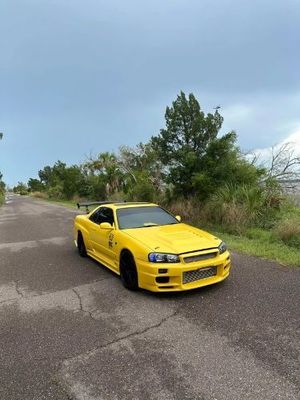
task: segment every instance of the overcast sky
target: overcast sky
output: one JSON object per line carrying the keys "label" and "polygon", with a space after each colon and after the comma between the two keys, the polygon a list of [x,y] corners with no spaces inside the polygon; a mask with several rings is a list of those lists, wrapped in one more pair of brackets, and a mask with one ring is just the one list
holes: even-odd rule
{"label": "overcast sky", "polygon": [[219,104],[225,120],[223,132],[233,129],[237,131],[241,149],[265,148],[286,139],[290,135],[300,143],[300,0],[84,0],[0,0],[0,131],[5,134],[0,146],[0,168],[7,183],[12,184],[36,176],[39,169],[59,159],[71,164],[83,161],[86,156],[104,151],[116,151],[121,144],[131,145],[147,140],[164,126],[164,111],[180,91],[193,92],[206,112]]}

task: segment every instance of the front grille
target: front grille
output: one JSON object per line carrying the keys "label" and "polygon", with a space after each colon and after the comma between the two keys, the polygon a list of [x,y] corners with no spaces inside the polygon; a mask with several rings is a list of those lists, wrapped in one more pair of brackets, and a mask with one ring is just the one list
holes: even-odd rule
{"label": "front grille", "polygon": [[183,272],[183,284],[184,284],[188,283],[207,278],[214,276],[217,274],[217,267],[215,266],[212,267],[199,269],[191,271]]}
{"label": "front grille", "polygon": [[213,253],[200,254],[198,255],[187,257],[184,258],[184,262],[187,263],[199,261],[210,259],[216,257],[218,253],[217,252],[213,252]]}

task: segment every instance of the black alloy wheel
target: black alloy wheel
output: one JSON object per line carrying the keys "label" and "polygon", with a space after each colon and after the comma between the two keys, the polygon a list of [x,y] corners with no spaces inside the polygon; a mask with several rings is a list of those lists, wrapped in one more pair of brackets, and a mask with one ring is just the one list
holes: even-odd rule
{"label": "black alloy wheel", "polygon": [[138,290],[138,276],[136,266],[133,257],[130,253],[126,253],[122,255],[120,265],[120,274],[121,280],[125,288],[129,290],[134,291]]}

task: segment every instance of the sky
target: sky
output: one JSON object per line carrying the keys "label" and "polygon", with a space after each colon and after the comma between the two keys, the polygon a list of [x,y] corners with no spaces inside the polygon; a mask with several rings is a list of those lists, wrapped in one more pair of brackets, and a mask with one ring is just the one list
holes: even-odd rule
{"label": "sky", "polygon": [[300,0],[84,0],[0,0],[0,132],[5,133],[0,146],[0,170],[9,186],[36,176],[38,170],[60,159],[70,164],[80,162],[90,155],[105,151],[117,151],[120,145],[132,145],[147,141],[164,127],[164,114],[166,106],[171,104],[181,90],[194,93],[206,113],[220,105],[224,123],[221,134],[236,129],[239,144],[243,151],[266,148],[291,138],[300,151]]}

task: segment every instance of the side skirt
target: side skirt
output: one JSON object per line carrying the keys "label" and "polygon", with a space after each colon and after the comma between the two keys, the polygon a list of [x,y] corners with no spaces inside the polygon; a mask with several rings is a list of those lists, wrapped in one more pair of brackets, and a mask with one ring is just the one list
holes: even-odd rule
{"label": "side skirt", "polygon": [[109,269],[117,275],[120,275],[120,272],[114,269],[106,263],[99,259],[95,254],[95,253],[92,252],[88,250],[87,251],[88,256],[89,256],[105,267]]}

